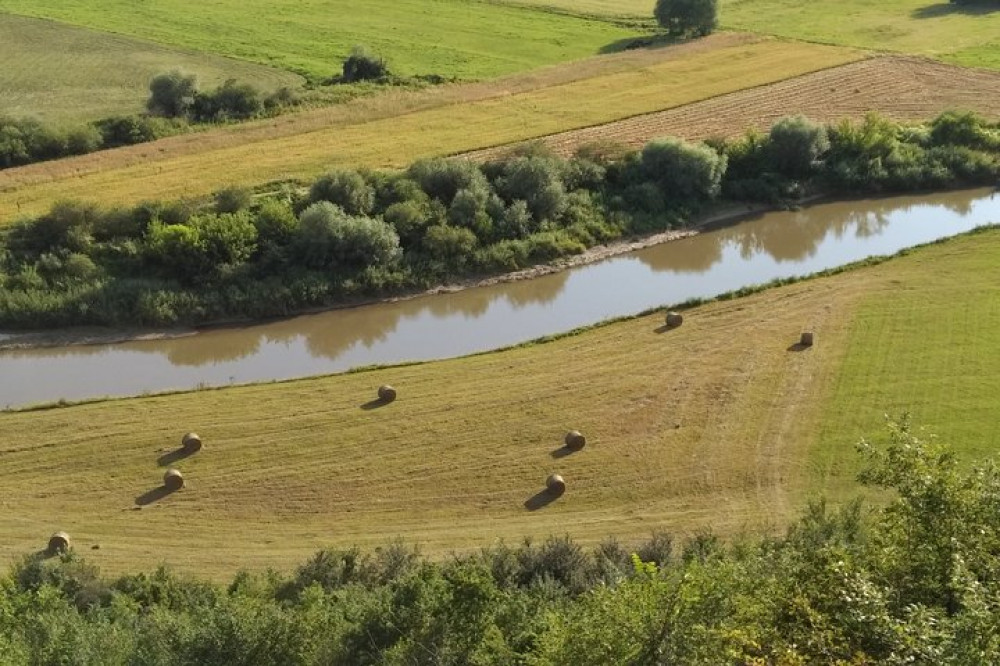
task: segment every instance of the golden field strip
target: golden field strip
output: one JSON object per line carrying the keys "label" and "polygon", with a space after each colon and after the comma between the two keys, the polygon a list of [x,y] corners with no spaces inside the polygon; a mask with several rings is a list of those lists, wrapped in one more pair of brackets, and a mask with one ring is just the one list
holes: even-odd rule
{"label": "golden field strip", "polygon": [[[987,404],[1000,390],[997,363],[963,365],[963,373],[941,373],[950,347],[973,359],[1000,340],[991,269],[1000,257],[1000,231],[987,231],[915,251],[903,258],[688,310],[682,327],[663,332],[661,314],[609,324],[549,342],[465,358],[289,382],[99,402],[39,411],[0,413],[0,461],[4,470],[4,492],[0,500],[0,561],[36,550],[58,528],[71,532],[79,549],[107,573],[148,569],[159,562],[220,579],[243,567],[292,567],[322,546],[375,546],[399,535],[433,555],[531,536],[566,533],[590,543],[610,535],[636,540],[658,527],[679,535],[706,528],[725,535],[778,528],[800,508],[808,495],[851,487],[851,447],[859,433],[879,434],[882,409],[911,408],[917,420],[930,413],[941,436],[963,433],[992,414]],[[187,488],[140,508],[136,500],[160,485],[163,472],[156,459],[175,450],[184,431],[197,430],[206,448],[174,464],[186,474]],[[561,499],[532,512],[524,507],[553,471],[565,475],[569,489]],[[899,374],[915,367],[909,357],[940,376],[918,393]],[[571,427],[588,435],[586,449],[562,458],[554,455]],[[362,408],[383,382],[398,387],[398,401],[375,409]],[[788,351],[804,328],[817,332],[817,346],[805,352]],[[933,408],[974,392],[981,398],[951,413]],[[964,313],[957,325],[924,325],[943,320],[955,305]],[[962,442],[978,452],[995,426]],[[875,350],[892,362],[872,362]]]}
{"label": "golden field strip", "polygon": [[[733,137],[752,129],[765,132],[781,117],[800,113],[815,121],[834,124],[843,119],[861,120],[866,113],[874,110],[897,121],[923,122],[949,109],[971,110],[992,118],[1000,118],[1000,72],[958,67],[911,56],[879,56],[807,74],[764,86],[733,92],[679,107],[633,117],[612,123],[563,132],[541,138],[543,143],[559,155],[570,156],[580,145],[606,139],[635,149],[658,136],[678,136],[691,140],[713,137]],[[511,146],[499,146],[469,154],[470,159],[487,159],[511,150]]]}
{"label": "golden field strip", "polygon": [[40,212],[59,199],[97,200],[104,203],[129,204],[148,199],[205,195],[230,184],[253,185],[277,180],[309,178],[333,166],[399,168],[421,157],[458,153],[523,140],[674,107],[858,60],[863,53],[833,47],[722,34],[688,45],[609,57],[483,84],[391,97],[386,100],[360,100],[357,105],[305,114],[301,121],[294,115],[222,131],[174,138],[144,145],[0,172],[0,219],[9,223],[15,216]]}

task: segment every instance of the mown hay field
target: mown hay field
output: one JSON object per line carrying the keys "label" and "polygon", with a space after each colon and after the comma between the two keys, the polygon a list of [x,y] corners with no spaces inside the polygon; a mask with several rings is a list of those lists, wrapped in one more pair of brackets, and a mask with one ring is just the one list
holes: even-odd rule
{"label": "mown hay field", "polygon": [[369,0],[362,5],[346,0],[166,0],[136,3],[132,0],[97,0],[69,3],[59,0],[1,0],[0,11],[52,19],[102,31],[141,38],[164,44],[271,65],[321,79],[340,73],[341,63],[355,45],[363,44],[387,59],[393,72],[406,75],[422,74],[469,79],[487,78],[612,50],[637,35],[636,31],[603,21],[541,11],[535,8],[453,0]]}
{"label": "mown hay field", "polygon": [[[687,310],[681,327],[664,331],[660,314],[607,325],[549,342],[460,359],[283,383],[109,401],[39,411],[0,413],[0,459],[4,464],[0,560],[42,548],[50,534],[62,528],[107,572],[147,569],[159,562],[221,579],[240,567],[290,567],[323,546],[380,545],[399,535],[433,555],[556,532],[592,542],[611,535],[633,540],[659,527],[679,535],[707,528],[725,535],[779,528],[814,492],[850,486],[852,447],[859,434],[879,434],[882,410],[905,409],[971,454],[986,451],[995,430],[990,402],[1000,391],[997,362],[972,363],[989,357],[999,340],[993,267],[1000,258],[1000,231],[988,231],[922,249],[892,261]],[[550,473],[563,475],[567,493],[547,505],[537,499]],[[172,495],[158,492],[166,465],[182,470],[186,486]],[[177,456],[181,435],[196,429],[205,446],[189,457]],[[563,437],[572,428],[588,438],[585,449],[564,456]],[[395,386],[397,400],[371,408],[378,385]],[[790,351],[804,329],[816,332],[816,345],[807,351]]]}
{"label": "mown hay field", "polygon": [[[1000,118],[1000,72],[963,68],[910,56],[880,56],[800,76],[773,84],[731,93],[672,109],[634,117],[612,123],[547,136],[541,141],[556,153],[567,156],[585,143],[607,140],[638,148],[653,138],[661,136],[680,136],[690,140],[739,135],[750,129],[766,132],[782,116],[801,114],[819,122],[836,123],[843,119],[859,120],[873,110],[898,121],[924,122],[949,109],[973,110],[990,118]],[[472,159],[484,159],[510,150],[511,146],[501,146],[470,154]]]}
{"label": "mown hay field", "polygon": [[[81,199],[124,204],[149,199],[204,195],[229,184],[254,185],[276,180],[312,178],[331,166],[400,168],[421,157],[452,154],[543,136],[567,129],[593,125],[684,104],[834,66],[864,57],[860,52],[832,47],[767,39],[758,41],[738,35],[722,35],[691,47],[668,48],[634,57],[625,56],[612,60],[614,65],[589,64],[595,75],[583,78],[544,73],[513,81],[510,89],[501,81],[478,86],[465,102],[462,90],[442,93],[441,103],[409,112],[394,113],[391,107],[367,116],[350,107],[317,126],[311,115],[297,128],[293,115],[253,127],[213,136],[181,137],[125,149],[0,172],[0,220],[10,222],[15,215],[40,212],[59,199]],[[379,102],[361,100],[359,108],[371,108]]]}
{"label": "mown hay field", "polygon": [[[720,0],[719,19],[723,28],[854,47],[924,55],[960,65],[1000,69],[1000,12],[988,4],[957,5],[944,0],[821,0],[814,2],[795,0]],[[515,4],[547,6],[567,11],[614,17],[624,16],[651,19],[655,2],[651,0],[515,0]]]}
{"label": "mown hay field", "polygon": [[0,13],[0,60],[4,65],[0,70],[0,115],[37,118],[53,123],[80,123],[115,114],[141,113],[149,93],[149,82],[157,74],[173,69],[180,69],[196,75],[203,86],[212,87],[230,78],[251,83],[264,90],[301,85],[301,78],[286,71],[247,62],[175,48],[170,48],[145,41],[117,36],[49,21]]}

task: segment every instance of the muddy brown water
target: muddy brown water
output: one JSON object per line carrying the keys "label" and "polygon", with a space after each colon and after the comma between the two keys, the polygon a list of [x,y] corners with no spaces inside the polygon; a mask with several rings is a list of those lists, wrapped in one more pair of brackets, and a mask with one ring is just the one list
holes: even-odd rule
{"label": "muddy brown water", "polygon": [[121,395],[324,374],[366,365],[452,357],[493,349],[696,297],[706,297],[779,278],[807,274],[876,255],[882,255],[1000,221],[1000,193],[986,188],[925,195],[820,203],[795,211],[758,214],[726,227],[542,277],[393,302],[300,316],[261,324],[207,330],[191,336],[169,339],[0,351],[0,406],[8,407],[59,400]]}

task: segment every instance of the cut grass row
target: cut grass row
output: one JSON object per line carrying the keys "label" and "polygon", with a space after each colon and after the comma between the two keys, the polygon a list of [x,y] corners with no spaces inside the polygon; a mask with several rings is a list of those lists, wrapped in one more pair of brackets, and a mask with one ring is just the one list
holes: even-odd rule
{"label": "cut grass row", "polygon": [[[820,0],[812,2],[797,0],[720,0],[719,18],[723,28],[854,47],[926,55],[959,65],[1000,69],[1000,11],[988,5],[958,5],[942,0]],[[515,0],[515,3],[551,7],[566,11],[609,16],[651,17],[655,2],[651,0]]]}
{"label": "cut grass row", "polygon": [[[670,48],[657,51],[662,57],[619,58],[610,72],[598,65],[594,76],[554,83],[552,77],[540,76],[541,85],[508,95],[503,81],[479,88],[478,98],[458,101],[443,92],[440,104],[408,113],[357,114],[349,112],[318,127],[308,123],[299,131],[291,118],[256,126],[265,130],[255,133],[252,128],[235,129],[213,147],[211,136],[185,137],[74,160],[0,172],[0,220],[10,222],[15,215],[41,212],[58,199],[72,198],[123,204],[149,199],[204,195],[229,184],[254,185],[276,180],[309,178],[333,166],[350,167],[400,168],[421,157],[451,154],[533,138],[572,128],[583,127],[686,104],[744,88],[761,85],[862,58],[856,51],[802,43],[767,40],[749,43],[742,37],[721,35],[712,42],[719,48],[694,48],[675,58]],[[124,165],[115,164],[117,154],[133,157]],[[376,102],[362,100],[362,107]]]}
{"label": "cut grass row", "polygon": [[131,0],[96,0],[68,3],[62,0],[0,0],[0,11],[53,19],[98,30],[275,66],[317,78],[327,78],[340,71],[340,64],[354,46],[362,43],[388,59],[392,70],[404,75],[430,74],[467,79],[487,78],[588,56],[615,47],[638,34],[609,22],[518,7],[459,0],[369,0],[362,5],[348,0],[165,0],[137,3]]}
{"label": "cut grass row", "polygon": [[149,42],[116,36],[48,21],[0,13],[0,90],[0,115],[38,118],[53,123],[80,123],[111,115],[141,112],[149,95],[148,84],[156,74],[176,68],[195,74],[204,87],[214,87],[230,77],[251,83],[265,90],[301,85],[301,78],[287,71],[222,57],[162,46]]}
{"label": "cut grass row", "polygon": [[[906,407],[968,453],[982,452],[995,430],[991,407],[1000,391],[1000,376],[993,362],[976,367],[970,360],[989,357],[998,340],[992,266],[1000,259],[1000,231],[989,231],[912,252],[901,259],[692,309],[679,329],[660,334],[661,316],[639,317],[548,342],[480,356],[284,383],[101,402],[41,411],[0,414],[0,456],[4,465],[4,511],[0,513],[0,559],[35,550],[55,529],[69,530],[80,548],[101,547],[87,556],[109,573],[149,568],[159,562],[222,579],[239,567],[290,567],[321,546],[377,545],[396,535],[420,544],[431,554],[559,532],[592,542],[611,534],[632,540],[657,527],[681,534],[708,527],[725,534],[779,527],[813,491],[848,487],[852,445],[858,434],[880,431],[880,410]],[[205,450],[178,463],[190,484],[182,491],[137,511],[134,500],[161,483],[157,457],[177,448],[182,431],[195,428],[205,439]],[[523,507],[553,470],[564,474],[570,489],[561,500],[532,513]],[[588,447],[566,458],[553,456],[570,427],[587,433]],[[361,409],[382,383],[392,383],[401,391],[397,402],[377,409]],[[804,354],[786,351],[806,324],[818,333],[818,345]],[[892,344],[868,345],[892,335]]]}

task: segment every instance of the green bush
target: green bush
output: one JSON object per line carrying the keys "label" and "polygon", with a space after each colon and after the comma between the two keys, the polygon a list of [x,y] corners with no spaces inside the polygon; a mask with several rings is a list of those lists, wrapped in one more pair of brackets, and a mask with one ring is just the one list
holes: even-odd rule
{"label": "green bush", "polygon": [[498,194],[507,202],[524,201],[535,220],[539,222],[557,218],[565,205],[566,192],[562,181],[562,162],[542,157],[518,157],[504,163],[495,185]]}
{"label": "green bush", "polygon": [[234,213],[249,208],[253,202],[253,192],[248,188],[234,185],[216,191],[213,196],[214,209],[216,213]]}
{"label": "green bush", "polygon": [[457,193],[461,190],[488,191],[489,185],[486,178],[476,164],[466,160],[456,159],[435,158],[415,161],[407,170],[408,177],[415,181],[428,196],[441,202],[446,206],[450,206]]}
{"label": "green bush", "polygon": [[382,220],[351,216],[332,203],[322,201],[309,206],[300,216],[296,241],[297,253],[306,265],[314,268],[335,270],[356,269],[367,266],[388,264],[400,256],[399,237],[393,229]]}
{"label": "green bush", "polygon": [[147,102],[147,109],[151,114],[171,117],[183,117],[188,113],[195,100],[198,90],[196,75],[189,75],[177,70],[157,75],[149,83],[150,96]]}
{"label": "green bush", "polygon": [[973,112],[948,111],[940,115],[930,123],[930,139],[934,145],[941,146],[952,145],[993,151],[1000,150],[1000,128],[995,126],[991,127],[984,118]]}
{"label": "green bush", "polygon": [[727,163],[725,156],[719,154],[704,144],[691,144],[678,139],[667,138],[650,141],[641,151],[641,165],[647,179],[655,183],[667,197],[684,201],[711,200],[718,196]]}
{"label": "green bush", "polygon": [[456,227],[444,224],[427,227],[422,242],[423,250],[432,257],[453,266],[462,266],[471,258],[478,245],[478,239],[472,231],[466,228]]}
{"label": "green bush", "polygon": [[385,211],[383,216],[385,221],[393,227],[399,236],[404,247],[409,248],[416,246],[423,237],[426,228],[431,224],[433,220],[429,206],[413,200],[407,200],[391,204]]}
{"label": "green bush", "polygon": [[773,125],[769,133],[767,149],[770,166],[779,173],[789,178],[805,178],[814,173],[819,160],[830,148],[830,143],[825,126],[810,121],[802,115],[782,118]]}
{"label": "green bush", "polygon": [[184,121],[138,116],[111,116],[95,122],[95,126],[101,134],[103,148],[111,148],[147,142],[175,133],[184,127]]}
{"label": "green bush", "polygon": [[247,261],[256,250],[257,230],[246,212],[221,214],[202,214],[194,216],[185,224],[169,224],[154,222],[148,230],[145,243],[148,257],[164,274],[177,279],[186,284],[192,284],[211,276],[220,276],[230,269]]}
{"label": "green bush", "polygon": [[356,170],[335,170],[325,174],[315,181],[310,188],[308,200],[312,203],[323,201],[334,203],[350,215],[367,215],[372,212],[375,200],[375,191]]}
{"label": "green bush", "polygon": [[341,80],[347,83],[368,80],[380,80],[386,78],[389,73],[387,65],[383,58],[372,53],[365,46],[354,46],[351,53],[343,63]]}
{"label": "green bush", "polygon": [[264,102],[260,93],[254,86],[246,83],[239,83],[233,79],[228,79],[221,86],[210,92],[200,92],[196,93],[188,111],[192,119],[199,122],[218,122],[232,120],[245,120],[260,116],[264,110]]}
{"label": "green bush", "polygon": [[481,242],[488,242],[493,233],[493,222],[486,209],[486,205],[489,199],[489,191],[477,189],[461,189],[455,196],[448,210],[448,222],[453,226],[466,228],[471,230]]}

